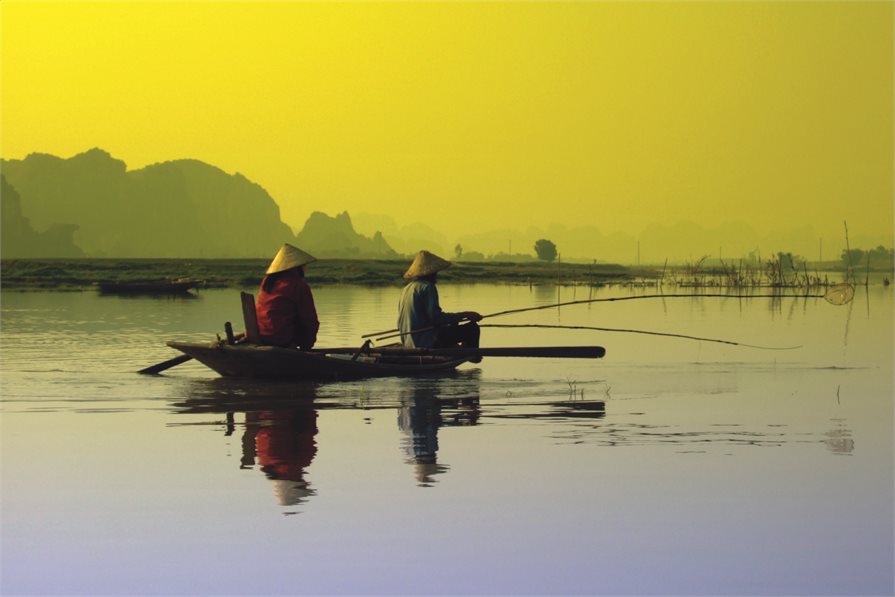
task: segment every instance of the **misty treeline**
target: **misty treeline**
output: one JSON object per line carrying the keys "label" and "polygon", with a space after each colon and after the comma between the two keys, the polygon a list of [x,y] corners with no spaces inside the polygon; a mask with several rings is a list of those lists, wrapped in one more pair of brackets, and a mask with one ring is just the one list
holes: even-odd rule
{"label": "misty treeline", "polygon": [[[875,248],[867,250],[859,248],[849,249],[843,249],[840,255],[841,265],[845,268],[863,268],[868,267],[874,270],[891,269],[895,263],[895,250],[880,245]],[[797,270],[806,267],[809,262],[805,257],[788,252],[778,252],[775,256],[780,268],[784,270]]]}
{"label": "misty treeline", "polygon": [[887,268],[891,269],[895,260],[895,250],[880,245],[875,248],[868,250],[858,248],[842,251],[841,258],[842,263],[845,267],[860,268],[868,266],[872,269],[882,269]]}

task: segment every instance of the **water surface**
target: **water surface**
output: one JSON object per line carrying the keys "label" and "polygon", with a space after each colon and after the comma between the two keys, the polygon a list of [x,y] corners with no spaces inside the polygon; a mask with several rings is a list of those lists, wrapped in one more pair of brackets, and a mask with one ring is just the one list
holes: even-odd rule
{"label": "water surface", "polygon": [[[174,356],[165,339],[206,340],[240,318],[238,295],[233,290],[207,291],[194,300],[101,296],[91,293],[2,293],[2,594],[250,594],[345,593],[680,594],[891,594],[893,590],[893,302],[891,289],[871,285],[843,308],[816,298],[749,299],[667,298],[587,305],[494,318],[484,323],[532,323],[648,329],[781,347],[799,345],[795,350],[759,350],[705,342],[589,331],[483,329],[484,346],[602,344],[608,353],[601,361],[489,358],[439,379],[382,379],[330,384],[264,383],[222,379],[193,361],[153,378],[133,371]],[[397,288],[326,287],[315,291],[322,324],[319,345],[360,345],[360,335],[394,326]],[[486,313],[555,302],[555,287],[444,285],[441,290],[443,306]],[[587,298],[593,290],[562,288],[562,300]],[[594,296],[617,296],[636,291],[609,287]]]}

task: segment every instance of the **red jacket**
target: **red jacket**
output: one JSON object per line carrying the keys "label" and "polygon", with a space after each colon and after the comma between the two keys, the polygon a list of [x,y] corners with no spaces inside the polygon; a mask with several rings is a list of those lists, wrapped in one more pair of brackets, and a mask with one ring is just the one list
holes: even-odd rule
{"label": "red jacket", "polygon": [[264,290],[263,281],[256,304],[256,308],[259,331],[264,344],[280,346],[297,346],[305,350],[312,348],[316,340],[319,323],[310,287],[296,270],[290,270],[279,275],[269,291]]}

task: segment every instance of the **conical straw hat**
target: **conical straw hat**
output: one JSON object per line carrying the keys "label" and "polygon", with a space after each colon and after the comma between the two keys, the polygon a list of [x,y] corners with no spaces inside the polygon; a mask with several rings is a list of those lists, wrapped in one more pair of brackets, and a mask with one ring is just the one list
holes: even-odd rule
{"label": "conical straw hat", "polygon": [[315,495],[314,489],[310,489],[308,482],[300,481],[277,479],[273,481],[273,492],[276,499],[280,505],[284,506],[297,505],[301,503],[310,496]]}
{"label": "conical straw hat", "polygon": [[285,271],[314,262],[316,258],[298,248],[285,242],[266,271],[266,275]]}
{"label": "conical straw hat", "polygon": [[409,268],[404,274],[405,279],[415,278],[432,274],[450,267],[452,263],[433,254],[422,249],[416,256]]}

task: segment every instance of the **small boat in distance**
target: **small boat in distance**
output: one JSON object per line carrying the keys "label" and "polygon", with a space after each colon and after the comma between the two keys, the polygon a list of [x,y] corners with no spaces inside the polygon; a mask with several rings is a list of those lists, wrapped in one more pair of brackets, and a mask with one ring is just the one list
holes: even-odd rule
{"label": "small boat in distance", "polygon": [[203,281],[190,278],[175,278],[177,279],[148,280],[117,282],[101,282],[97,284],[100,294],[143,294],[166,295],[180,295],[189,294],[190,290],[201,285]]}

